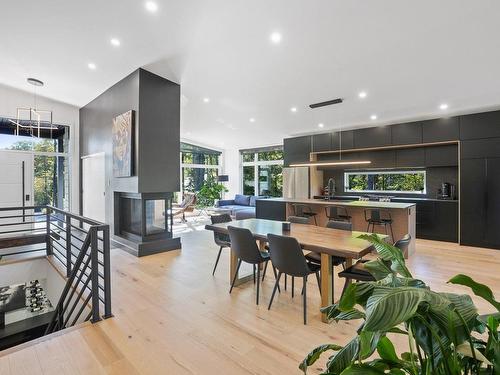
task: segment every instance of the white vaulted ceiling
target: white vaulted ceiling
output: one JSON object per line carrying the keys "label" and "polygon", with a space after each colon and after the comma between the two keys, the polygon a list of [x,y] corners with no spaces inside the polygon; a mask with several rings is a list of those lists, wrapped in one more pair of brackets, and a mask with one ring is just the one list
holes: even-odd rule
{"label": "white vaulted ceiling", "polygon": [[[500,2],[496,0],[405,0],[351,1],[317,0],[156,0],[158,12],[147,12],[144,0],[54,0],[40,1],[17,0],[1,2],[2,28],[0,35],[0,83],[28,90],[26,77],[35,77],[47,82],[39,94],[81,107],[139,66],[182,84],[182,136],[210,145],[227,148],[275,144],[290,135],[354,126],[383,124],[388,122],[491,108],[500,105]],[[345,99],[344,104],[315,110],[308,109],[309,104],[338,97]],[[275,31],[282,36],[280,44],[271,43],[270,36]],[[110,43],[111,37],[120,40],[119,48]],[[362,90],[368,94],[363,100],[357,96]],[[96,65],[95,71],[88,68],[89,62]],[[444,103],[448,104],[446,111],[439,107]]]}

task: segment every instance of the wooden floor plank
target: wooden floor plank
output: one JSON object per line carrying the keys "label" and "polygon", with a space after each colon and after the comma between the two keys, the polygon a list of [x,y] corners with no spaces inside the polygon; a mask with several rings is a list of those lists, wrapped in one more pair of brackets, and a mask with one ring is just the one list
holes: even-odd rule
{"label": "wooden floor plank", "polygon": [[[183,250],[139,258],[117,249],[112,251],[113,312],[116,317],[92,325],[88,325],[20,349],[0,354],[0,374],[176,374],[284,374],[300,374],[298,363],[309,350],[320,344],[334,342],[342,345],[349,341],[357,329],[357,323],[343,322],[327,325],[322,322],[319,310],[320,298],[315,279],[308,282],[308,326],[302,325],[301,281],[296,282],[295,296],[292,300],[289,281],[287,291],[277,295],[270,311],[266,307],[272,291],[274,276],[269,273],[261,288],[261,305],[255,306],[255,285],[250,282],[235,288],[232,294],[228,293],[227,271],[229,267],[229,252],[223,252],[215,278],[210,274],[218,249],[213,243],[212,233],[204,231],[185,234],[182,239]],[[496,290],[500,290],[500,251],[459,246],[455,244],[417,240],[417,254],[408,261],[410,270],[436,290],[468,293],[468,289],[445,283],[456,273],[465,273]],[[479,298],[472,296],[482,314],[491,311],[490,306]],[[340,295],[343,282],[336,277],[335,294]],[[402,348],[406,344],[396,339],[396,344]]]}

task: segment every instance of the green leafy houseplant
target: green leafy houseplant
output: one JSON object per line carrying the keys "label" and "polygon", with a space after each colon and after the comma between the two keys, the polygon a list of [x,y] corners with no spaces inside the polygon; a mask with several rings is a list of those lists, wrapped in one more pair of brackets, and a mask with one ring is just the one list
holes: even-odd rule
{"label": "green leafy houseplant", "polygon": [[221,194],[228,191],[225,186],[216,182],[215,178],[209,177],[203,184],[200,189],[197,193],[197,201],[196,206],[200,208],[210,207],[213,206],[216,200],[221,198]]}
{"label": "green leafy houseplant", "polygon": [[[405,375],[434,375],[500,374],[500,339],[499,335],[500,303],[494,299],[493,293],[487,286],[477,283],[468,276],[458,274],[448,282],[469,287],[475,295],[481,297],[493,305],[497,312],[480,316],[469,295],[433,292],[422,280],[414,279],[406,266],[402,252],[373,234],[360,236],[374,244],[379,257],[364,264],[377,281],[353,283],[349,286],[339,302],[323,309],[329,318],[335,320],[359,320],[360,324],[355,337],[345,346],[330,344],[319,346],[309,353],[299,367],[305,374],[308,367],[314,364],[323,353],[333,351],[322,374],[340,375],[378,375],[382,374]],[[398,356],[393,344],[387,334],[403,335],[408,342],[408,351]]]}

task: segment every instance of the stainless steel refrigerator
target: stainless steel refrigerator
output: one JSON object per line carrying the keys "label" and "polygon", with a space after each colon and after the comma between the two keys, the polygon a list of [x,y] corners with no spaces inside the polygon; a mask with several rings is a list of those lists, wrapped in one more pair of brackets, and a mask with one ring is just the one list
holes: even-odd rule
{"label": "stainless steel refrigerator", "polygon": [[309,167],[297,167],[291,168],[283,168],[283,197],[291,199],[305,199],[309,198],[310,179],[309,176]]}

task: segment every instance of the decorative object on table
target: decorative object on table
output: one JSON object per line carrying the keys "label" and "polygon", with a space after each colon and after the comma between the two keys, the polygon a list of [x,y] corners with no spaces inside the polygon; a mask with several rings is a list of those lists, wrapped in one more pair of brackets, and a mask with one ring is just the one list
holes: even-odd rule
{"label": "decorative object on table", "polygon": [[291,223],[289,222],[282,222],[282,228],[283,232],[289,232],[291,228]]}
{"label": "decorative object on table", "polygon": [[135,112],[131,110],[118,116],[113,119],[112,135],[113,153],[113,177],[129,177],[133,175],[133,137],[135,117]]}
{"label": "decorative object on table", "polygon": [[38,312],[42,310],[46,307],[51,307],[51,304],[47,297],[45,292],[38,280],[32,280],[27,284],[26,289],[26,300],[25,305],[27,309],[31,312]]}
{"label": "decorative object on table", "polygon": [[[405,374],[416,375],[439,374],[500,374],[500,337],[499,333],[500,313],[500,302],[495,300],[493,293],[487,286],[476,282],[466,275],[456,275],[448,282],[469,287],[473,293],[493,305],[496,312],[480,316],[470,296],[447,293],[434,292],[421,280],[414,278],[406,266],[402,251],[373,234],[359,236],[374,245],[379,257],[363,264],[365,268],[377,281],[350,284],[338,303],[322,309],[329,319],[340,321],[360,320],[361,324],[355,337],[345,346],[328,344],[317,347],[307,356],[299,366],[304,372],[320,358],[321,354],[327,351],[336,351],[328,360],[324,374]],[[398,355],[387,333],[403,336],[408,342],[408,350]]]}

